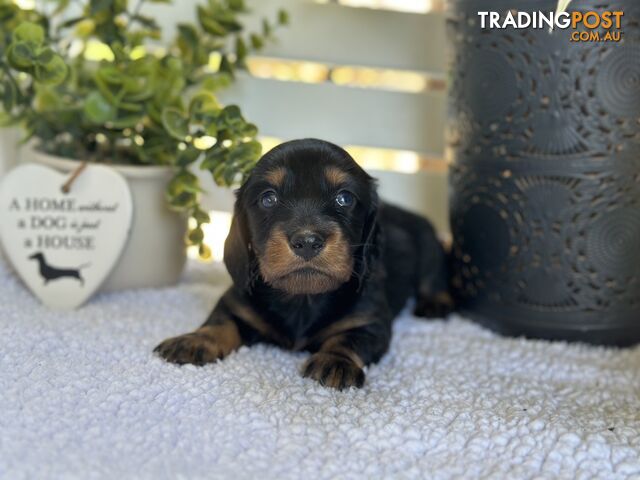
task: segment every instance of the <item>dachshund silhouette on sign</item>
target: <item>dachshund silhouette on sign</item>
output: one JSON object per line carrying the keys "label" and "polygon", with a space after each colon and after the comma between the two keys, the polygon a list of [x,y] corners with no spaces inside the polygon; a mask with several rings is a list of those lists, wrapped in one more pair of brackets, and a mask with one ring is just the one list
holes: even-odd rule
{"label": "dachshund silhouette on sign", "polygon": [[64,268],[58,268],[47,264],[44,254],[41,252],[36,252],[28,257],[29,259],[38,261],[39,265],[39,272],[44,281],[44,284],[47,285],[49,281],[67,277],[77,279],[81,285],[84,285],[84,280],[81,275],[81,270],[89,266],[89,263],[82,265],[76,269]]}

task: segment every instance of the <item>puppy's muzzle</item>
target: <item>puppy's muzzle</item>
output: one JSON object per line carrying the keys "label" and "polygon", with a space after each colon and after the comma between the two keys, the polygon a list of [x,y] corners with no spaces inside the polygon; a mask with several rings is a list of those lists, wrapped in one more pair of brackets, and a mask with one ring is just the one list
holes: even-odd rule
{"label": "puppy's muzzle", "polygon": [[272,286],[291,294],[318,294],[333,290],[351,278],[354,261],[349,243],[336,224],[320,233],[318,229],[308,226],[294,231],[288,236],[281,227],[275,227],[263,250],[257,254],[261,274],[264,280]]}
{"label": "puppy's muzzle", "polygon": [[289,238],[289,244],[292,250],[297,256],[303,258],[306,262],[317,256],[325,247],[325,238],[320,234],[306,229],[305,231],[297,232]]}

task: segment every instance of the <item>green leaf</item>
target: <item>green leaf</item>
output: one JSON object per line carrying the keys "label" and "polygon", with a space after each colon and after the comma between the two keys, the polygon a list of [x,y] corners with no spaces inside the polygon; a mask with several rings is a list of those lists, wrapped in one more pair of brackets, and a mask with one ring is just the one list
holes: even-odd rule
{"label": "green leaf", "polygon": [[39,62],[35,67],[34,76],[37,81],[46,84],[53,85],[57,85],[61,83],[66,79],[68,71],[68,67],[61,56],[52,53],[51,55],[46,55],[47,59],[46,63]]}
{"label": "green leaf", "polygon": [[59,95],[51,88],[47,86],[41,85],[36,85],[36,94],[34,102],[34,106],[36,110],[40,112],[44,112],[59,109],[62,103]]}
{"label": "green leaf", "polygon": [[125,79],[122,86],[126,93],[127,100],[135,102],[141,102],[150,98],[154,95],[154,90],[151,79],[133,74]]}
{"label": "green leaf", "polygon": [[230,165],[229,165],[225,167],[224,176],[224,185],[230,186],[234,184],[239,172],[238,172],[234,166]]}
{"label": "green leaf", "polygon": [[229,32],[238,32],[242,30],[242,25],[238,21],[236,15],[233,11],[228,10],[216,9],[213,17],[217,21]]}
{"label": "green leaf", "polygon": [[96,76],[108,84],[119,85],[123,83],[126,77],[124,73],[114,65],[110,63],[105,62],[98,68],[96,72]]}
{"label": "green leaf", "polygon": [[223,36],[227,34],[227,30],[222,24],[212,17],[211,13],[202,6],[198,6],[197,9],[198,19],[203,29],[208,33],[215,36]]}
{"label": "green leaf", "polygon": [[264,37],[270,37],[272,33],[272,27],[268,20],[266,18],[262,20],[262,32]]}
{"label": "green leaf", "polygon": [[96,75],[95,79],[95,83],[98,88],[100,92],[109,103],[115,106],[119,103],[119,99],[113,94],[109,86],[100,76]]}
{"label": "green leaf", "polygon": [[0,84],[2,95],[2,105],[5,112],[10,112],[13,108],[16,102],[18,97],[18,93],[13,83],[7,79],[6,81]]}
{"label": "green leaf", "polygon": [[10,65],[18,70],[23,71],[32,67],[34,63],[35,51],[33,47],[28,42],[18,42],[10,44],[7,50],[7,59]]}
{"label": "green leaf", "polygon": [[183,210],[192,206],[197,203],[197,195],[186,191],[184,191],[173,197],[169,196],[168,198],[170,206],[174,208],[179,210]]}
{"label": "green leaf", "polygon": [[154,101],[146,101],[145,106],[146,110],[149,116],[156,124],[161,125],[162,123],[162,112],[159,106],[156,105]]}
{"label": "green leaf", "polygon": [[240,132],[241,135],[247,137],[254,137],[258,134],[258,129],[256,125],[251,123],[246,123]]}
{"label": "green leaf", "polygon": [[199,255],[201,259],[206,260],[210,259],[212,255],[211,249],[206,245],[204,243],[200,245],[199,246]]}
{"label": "green leaf", "polygon": [[280,9],[278,12],[278,23],[281,25],[288,25],[290,20],[288,12],[286,10]]}
{"label": "green leaf", "polygon": [[102,13],[108,14],[111,13],[116,15],[125,11],[127,6],[127,0],[91,0],[87,3],[89,3],[90,13],[94,15]]}
{"label": "green leaf", "polygon": [[203,89],[208,90],[213,92],[227,87],[233,82],[233,77],[229,73],[223,72],[218,73],[214,74],[203,77],[202,84]]}
{"label": "green leaf", "polygon": [[97,91],[93,91],[86,98],[84,106],[84,111],[85,115],[90,122],[97,124],[103,124],[114,119],[116,115],[116,108],[107,101],[101,93]]}
{"label": "green leaf", "polygon": [[117,130],[127,128],[134,128],[143,121],[145,117],[144,113],[140,114],[136,114],[121,116],[110,121],[111,127]]}
{"label": "green leaf", "polygon": [[174,107],[165,107],[162,112],[162,124],[169,134],[176,139],[180,140],[184,140],[189,133],[188,118],[178,109]]}
{"label": "green leaf", "polygon": [[218,147],[214,147],[206,152],[205,159],[201,162],[200,167],[201,170],[207,170],[213,174],[219,166],[225,162],[228,154],[227,150]]}
{"label": "green leaf", "polygon": [[254,33],[250,35],[250,39],[252,46],[255,50],[259,50],[263,48],[264,46],[264,41],[263,37],[260,36]]}
{"label": "green leaf", "polygon": [[223,121],[229,126],[237,125],[243,122],[243,120],[240,108],[236,105],[230,105],[223,108],[222,115]]}
{"label": "green leaf", "polygon": [[132,112],[141,112],[144,108],[142,104],[133,102],[128,102],[122,101],[117,105],[120,109]]}
{"label": "green leaf", "polygon": [[40,50],[37,54],[36,58],[36,62],[42,65],[45,65],[52,61],[55,55],[55,52],[50,48],[45,48]]}
{"label": "green leaf", "polygon": [[191,164],[197,160],[201,153],[201,151],[192,146],[186,147],[186,149],[179,151],[176,157],[176,165],[183,168]]}
{"label": "green leaf", "polygon": [[210,222],[210,218],[209,214],[200,208],[196,208],[193,213],[192,215],[193,217],[199,225],[201,224],[208,223]]}
{"label": "green leaf", "polygon": [[204,239],[204,234],[203,230],[199,227],[193,229],[189,232],[188,237],[189,242],[193,245],[197,245],[201,244]]}
{"label": "green leaf", "polygon": [[262,149],[262,145],[257,141],[249,141],[238,145],[233,149],[231,151],[229,155],[229,160],[233,163],[240,163],[251,162],[258,159],[261,153]]}
{"label": "green leaf", "polygon": [[233,78],[234,74],[234,68],[227,55],[222,55],[220,64],[219,68],[219,72],[226,74]]}
{"label": "green leaf", "polygon": [[225,170],[226,166],[224,163],[221,163],[213,170],[212,175],[214,180],[217,185],[224,186],[226,185],[224,175]]}
{"label": "green leaf", "polygon": [[242,13],[247,11],[246,5],[244,0],[228,0],[227,3],[230,9],[238,13]]}
{"label": "green leaf", "polygon": [[45,32],[42,26],[31,22],[23,22],[14,29],[12,37],[14,42],[27,42],[34,46],[42,45],[45,38]]}
{"label": "green leaf", "polygon": [[193,25],[187,24],[178,24],[177,29],[178,27],[179,38],[178,40],[180,48],[189,54],[197,50],[199,46],[198,41],[199,43],[198,33],[196,29]]}
{"label": "green leaf", "polygon": [[198,177],[185,169],[181,169],[179,173],[174,176],[167,187],[167,191],[170,196],[177,196],[184,192],[188,192],[192,194],[196,195],[202,191],[200,186]]}
{"label": "green leaf", "polygon": [[238,63],[244,63],[245,58],[247,57],[248,51],[245,41],[239,36],[236,37],[235,51]]}
{"label": "green leaf", "polygon": [[206,113],[217,114],[220,110],[220,106],[215,96],[210,92],[202,91],[197,94],[191,99],[189,107],[189,111],[190,115],[195,115],[201,113]]}
{"label": "green leaf", "polygon": [[218,129],[216,123],[213,121],[209,121],[205,126],[205,132],[208,136],[215,137],[218,135]]}

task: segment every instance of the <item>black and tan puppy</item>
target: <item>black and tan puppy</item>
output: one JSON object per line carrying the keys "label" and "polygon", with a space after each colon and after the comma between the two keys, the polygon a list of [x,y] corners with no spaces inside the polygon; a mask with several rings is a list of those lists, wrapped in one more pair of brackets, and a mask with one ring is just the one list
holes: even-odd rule
{"label": "black and tan puppy", "polygon": [[378,201],[375,182],[342,148],[320,140],[307,139],[284,143],[264,155],[238,193],[231,230],[225,244],[224,260],[234,284],[222,297],[203,326],[191,333],[165,340],[154,350],[171,363],[200,365],[218,360],[243,345],[266,341],[288,349],[307,350],[312,353],[303,368],[303,374],[327,386],[338,388],[363,385],[365,366],[380,359],[389,347],[392,321],[411,295],[416,297],[416,315],[441,317],[451,309],[444,252],[431,226],[425,219]]}

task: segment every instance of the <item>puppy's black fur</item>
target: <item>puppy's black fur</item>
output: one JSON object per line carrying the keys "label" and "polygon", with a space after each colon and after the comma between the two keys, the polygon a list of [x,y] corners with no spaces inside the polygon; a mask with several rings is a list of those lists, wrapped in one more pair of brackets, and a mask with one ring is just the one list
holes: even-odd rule
{"label": "puppy's black fur", "polygon": [[234,283],[221,299],[203,326],[195,332],[166,340],[155,349],[165,359],[178,364],[191,363],[199,365],[217,360],[242,345],[268,341],[289,349],[309,350],[312,354],[303,368],[303,374],[325,385],[341,389],[350,386],[361,387],[364,381],[363,367],[380,359],[389,347],[392,321],[412,295],[416,298],[416,314],[428,317],[446,315],[453,306],[449,294],[445,254],[432,226],[424,218],[378,201],[375,182],[341,147],[319,140],[307,139],[284,143],[264,155],[238,193],[231,230],[225,244],[225,263]]}

